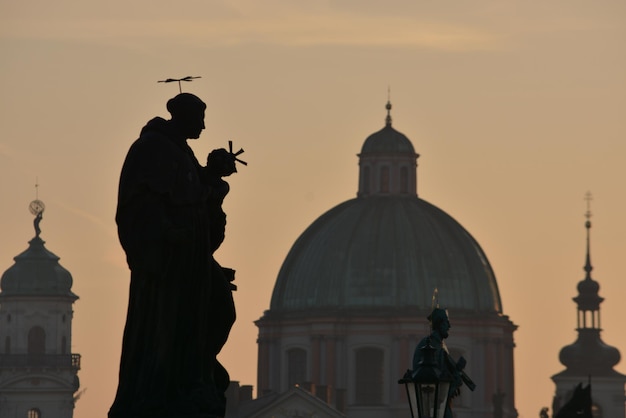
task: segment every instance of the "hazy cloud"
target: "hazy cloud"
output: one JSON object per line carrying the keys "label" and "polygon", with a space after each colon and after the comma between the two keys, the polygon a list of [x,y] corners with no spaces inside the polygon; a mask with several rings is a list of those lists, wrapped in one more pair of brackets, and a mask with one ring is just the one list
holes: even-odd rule
{"label": "hazy cloud", "polygon": [[55,206],[63,209],[69,212],[74,216],[83,219],[93,225],[98,227],[101,231],[113,238],[117,238],[116,231],[114,227],[112,227],[111,220],[109,219],[104,220],[97,216],[80,208],[75,207],[70,205],[63,201],[56,199],[51,199],[51,201]]}
{"label": "hazy cloud", "polygon": [[44,19],[13,19],[6,22],[4,31],[10,33],[12,37],[66,41],[80,39],[85,42],[140,46],[145,43],[157,41],[209,47],[256,43],[297,46],[331,45],[364,46],[413,47],[447,50],[481,50],[495,48],[498,38],[487,31],[468,26],[426,21],[407,17],[387,17],[311,14],[295,14],[269,17],[242,16],[218,19],[168,20],[90,19],[86,20]]}

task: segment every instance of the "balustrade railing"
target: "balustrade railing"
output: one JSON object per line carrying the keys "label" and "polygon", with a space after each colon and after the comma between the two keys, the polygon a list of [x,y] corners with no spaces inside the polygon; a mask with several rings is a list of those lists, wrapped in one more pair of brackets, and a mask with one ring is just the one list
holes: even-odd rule
{"label": "balustrade railing", "polygon": [[26,368],[30,367],[53,368],[70,368],[75,370],[79,370],[81,366],[81,354],[67,354],[63,355],[45,354],[0,354],[0,368]]}

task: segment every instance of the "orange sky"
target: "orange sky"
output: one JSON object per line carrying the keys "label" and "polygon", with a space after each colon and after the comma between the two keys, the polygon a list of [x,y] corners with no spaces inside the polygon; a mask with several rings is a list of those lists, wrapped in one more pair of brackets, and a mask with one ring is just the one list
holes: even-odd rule
{"label": "orange sky", "polygon": [[125,153],[145,122],[156,115],[166,116],[165,101],[177,93],[177,86],[157,84],[158,79],[195,75],[203,77],[183,87],[207,101],[207,129],[193,146],[201,162],[211,148],[226,146],[228,138],[247,152],[241,157],[250,163],[230,179],[232,190],[225,203],[229,221],[226,241],[216,256],[221,263],[237,269],[237,322],[221,358],[235,380],[256,385],[256,329],[252,323],[268,308],[274,280],[291,245],[312,221],[331,207],[355,196],[357,188],[357,154],[366,136],[383,127],[388,88],[390,84],[394,127],[408,136],[419,154],[418,194],[456,218],[481,243],[496,273],[506,314],[520,327],[516,334],[516,402],[521,418],[537,417],[541,407],[550,405],[554,387],[549,377],[562,370],[557,357],[561,347],[574,341],[576,283],[584,277],[584,193],[593,192],[592,276],[601,283],[603,340],[626,354],[625,309],[626,193],[624,188],[626,143],[626,3],[622,1],[488,1],[358,0],[305,2],[279,0],[187,1],[178,5],[163,1],[107,1],[95,5],[74,0],[17,2],[0,0],[0,192],[0,271],[8,268],[34,234],[28,203],[35,198],[35,178],[39,178],[39,197],[48,205],[41,224],[43,239],[74,277],[74,292],[81,296],[75,305],[73,352],[82,354],[81,389],[86,389],[75,409],[75,418],[104,417],[114,395],[129,276],[115,230],[114,217],[118,176]]}

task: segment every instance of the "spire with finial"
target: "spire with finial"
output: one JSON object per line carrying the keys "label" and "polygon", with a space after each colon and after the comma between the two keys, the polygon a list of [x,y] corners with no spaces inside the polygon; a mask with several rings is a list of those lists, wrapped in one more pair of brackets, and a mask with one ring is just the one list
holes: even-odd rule
{"label": "spire with finial", "polygon": [[590,235],[591,223],[590,219],[592,215],[591,206],[592,196],[590,192],[587,192],[584,198],[587,204],[587,209],[584,215],[586,219],[585,225],[586,231],[586,251],[584,271],[586,272],[584,279],[578,283],[577,289],[580,294],[573,300],[578,304],[579,316],[578,321],[579,328],[600,328],[600,313],[599,315],[600,303],[604,300],[599,295],[599,283],[592,279],[591,272],[593,269],[590,259]]}
{"label": "spire with finial", "polygon": [[388,101],[385,107],[386,107],[387,111],[386,121],[386,125],[387,127],[391,127],[392,123],[392,119],[390,114],[391,108],[392,110],[392,105],[390,101],[390,87],[388,87]]}
{"label": "spire with finial", "polygon": [[593,200],[591,192],[587,192],[584,199],[586,200],[587,204],[587,211],[585,212],[585,216],[587,220],[585,223],[585,227],[587,231],[586,238],[586,261],[584,269],[586,271],[586,275],[585,279],[591,280],[591,272],[593,268],[590,261],[590,235],[591,223],[590,219],[592,215],[590,208],[591,202]]}

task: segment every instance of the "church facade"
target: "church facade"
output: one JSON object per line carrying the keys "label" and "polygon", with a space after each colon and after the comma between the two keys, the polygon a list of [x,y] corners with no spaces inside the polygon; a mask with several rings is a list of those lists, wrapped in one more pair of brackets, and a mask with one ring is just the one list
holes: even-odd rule
{"label": "church facade", "polygon": [[71,353],[73,304],[79,298],[71,291],[72,275],[58,263],[59,257],[46,249],[40,235],[39,223],[43,212],[43,203],[37,200],[31,203],[31,212],[36,215],[35,224],[36,236],[30,241],[27,249],[14,258],[15,262],[1,277],[0,288],[0,416],[4,418],[72,418],[74,407],[74,394],[79,389],[78,371],[80,367],[80,355]]}
{"label": "church facade", "polygon": [[466,372],[478,386],[473,393],[464,386],[460,395],[452,401],[456,418],[516,417],[514,378],[514,323],[504,314],[496,279],[486,255],[476,240],[450,215],[419,197],[417,191],[417,154],[410,140],[393,127],[388,102],[385,126],[365,140],[359,155],[359,180],[357,196],[330,209],[310,225],[294,243],[279,272],[269,308],[255,324],[259,327],[257,400],[290,392],[294,387],[303,388],[345,416],[364,418],[397,418],[410,416],[404,388],[397,382],[411,366],[413,351],[420,339],[429,333],[428,315],[433,307],[433,290],[438,289],[440,307],[448,309],[452,327],[447,344],[453,358],[465,357],[468,362]]}

